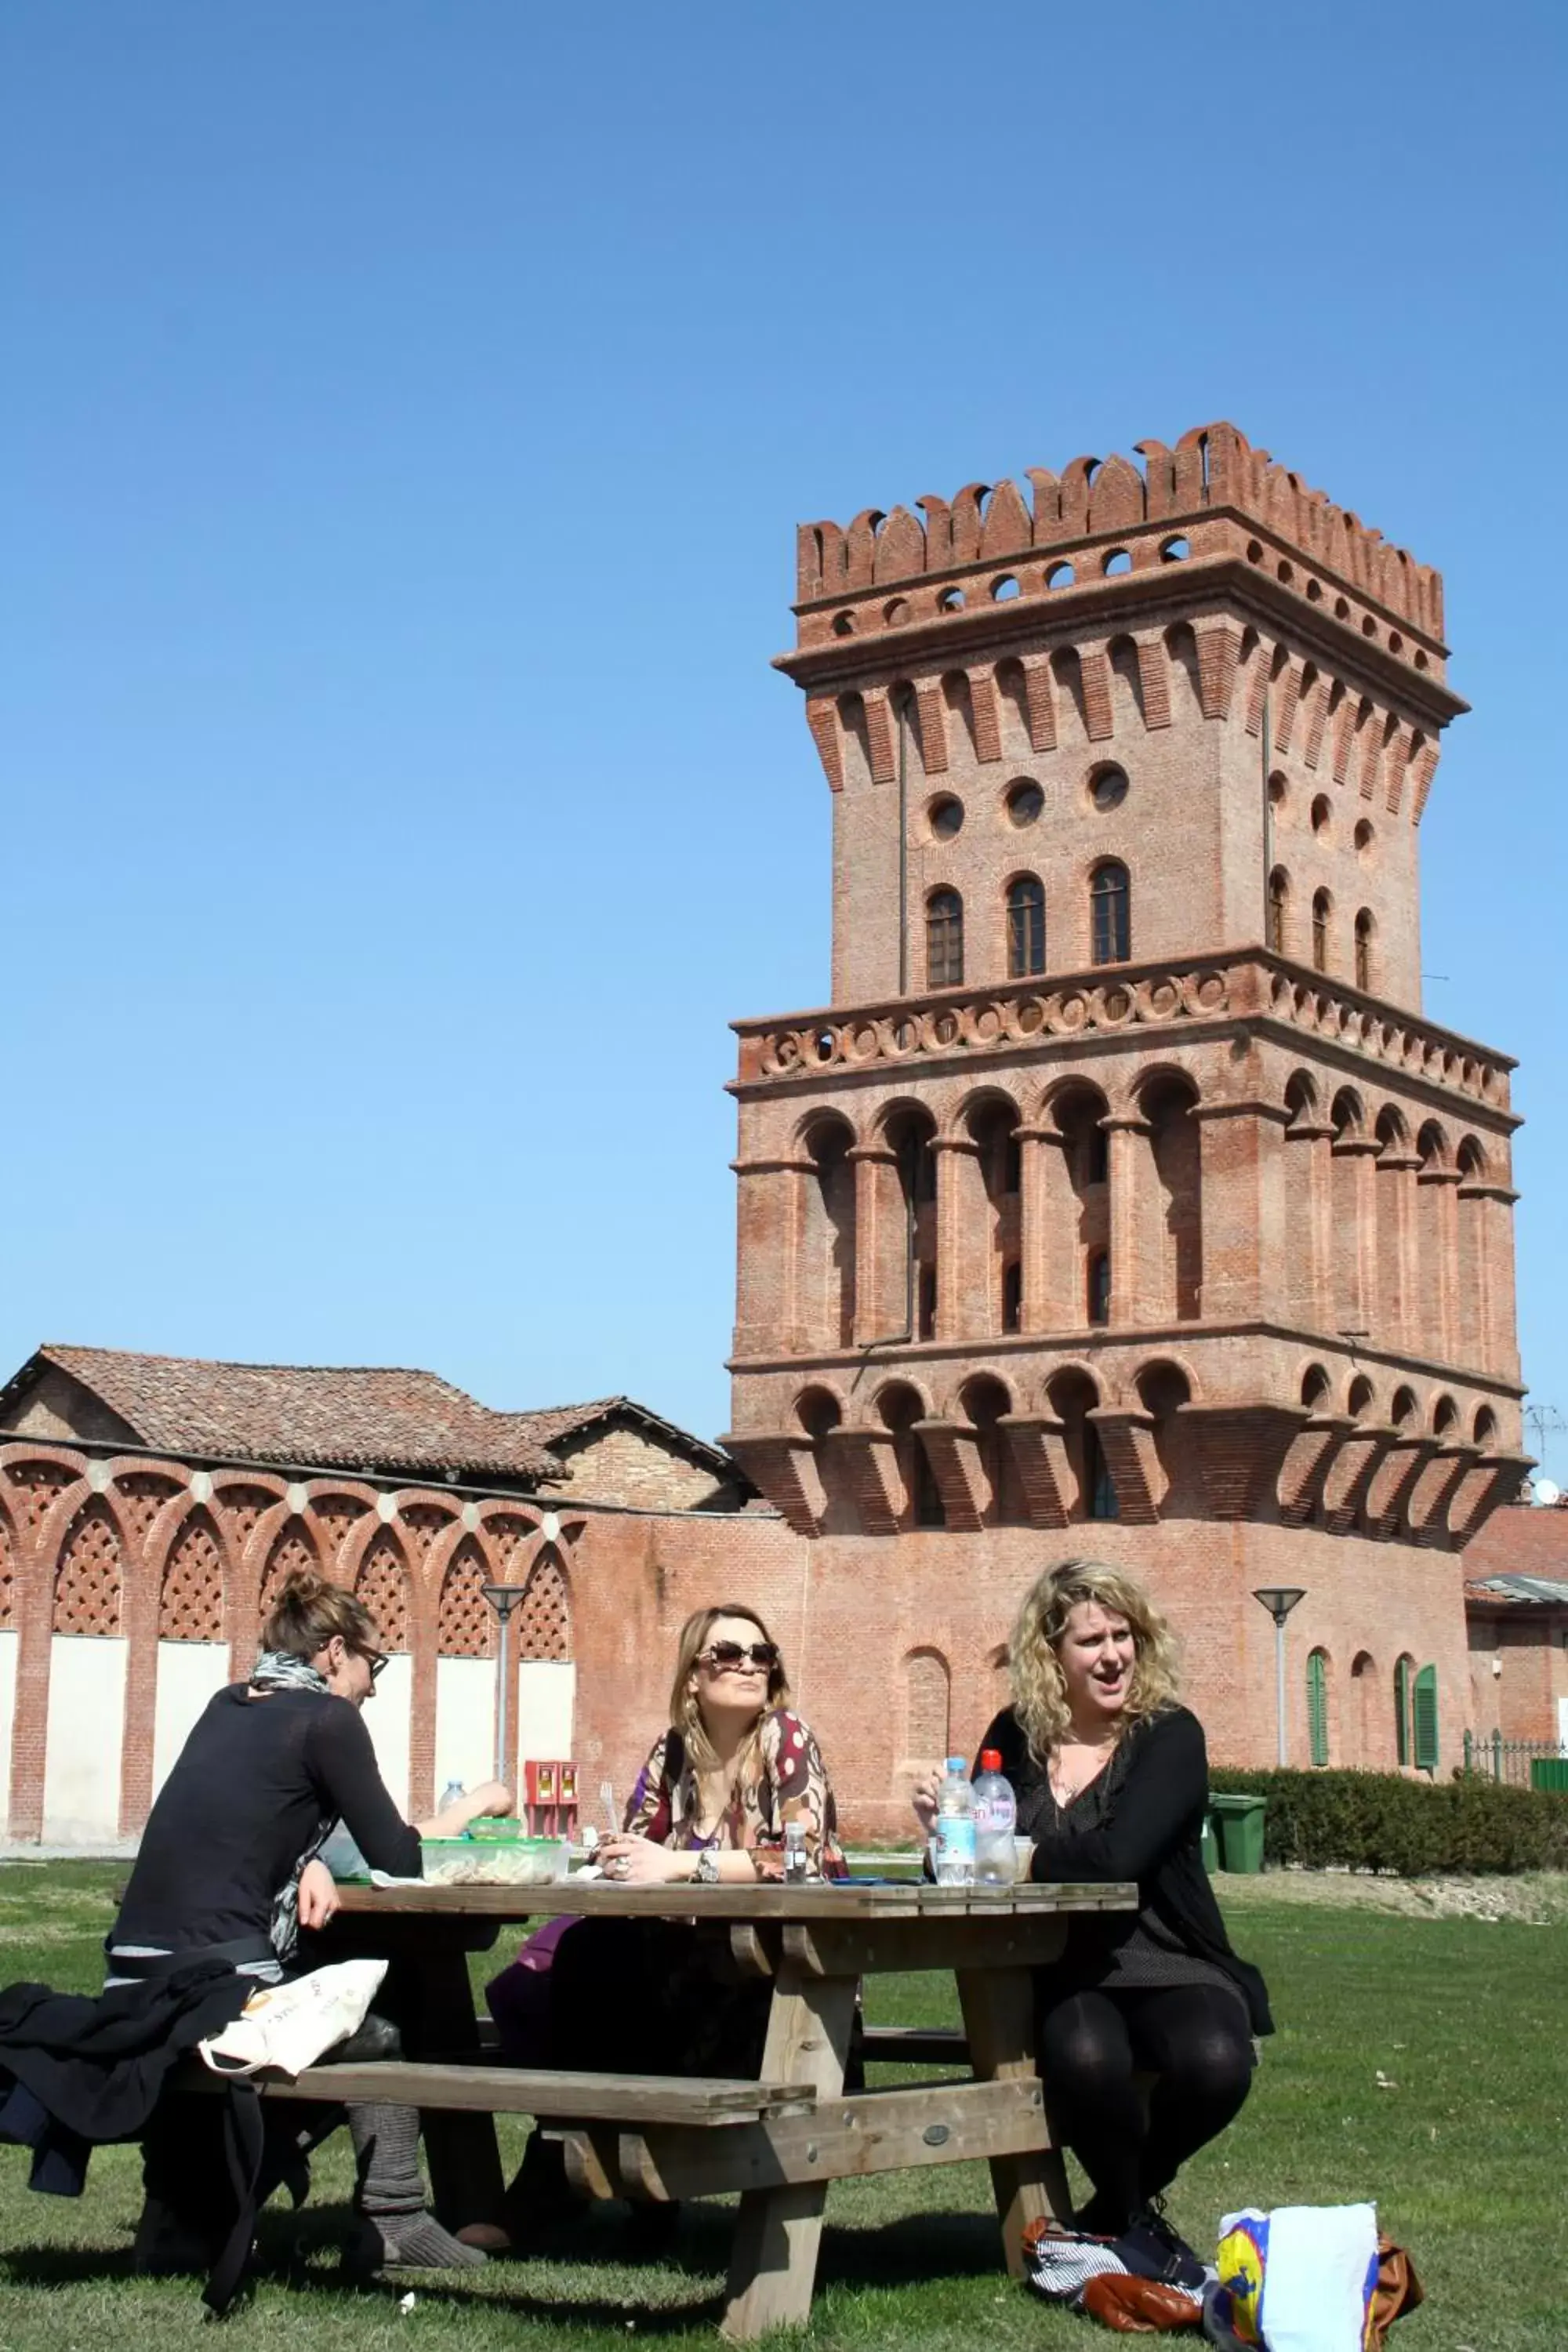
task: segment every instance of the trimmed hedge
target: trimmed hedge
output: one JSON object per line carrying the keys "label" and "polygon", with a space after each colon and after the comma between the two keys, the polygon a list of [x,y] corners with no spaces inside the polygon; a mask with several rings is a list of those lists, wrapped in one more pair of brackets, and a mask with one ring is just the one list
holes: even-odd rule
{"label": "trimmed hedge", "polygon": [[1249,1770],[1215,1767],[1210,1777],[1214,1792],[1250,1792],[1268,1798],[1264,1855],[1268,1865],[1340,1866],[1412,1876],[1438,1874],[1494,1874],[1541,1869],[1568,1869],[1568,1796],[1510,1787],[1472,1774],[1436,1783],[1394,1774],[1338,1770]]}

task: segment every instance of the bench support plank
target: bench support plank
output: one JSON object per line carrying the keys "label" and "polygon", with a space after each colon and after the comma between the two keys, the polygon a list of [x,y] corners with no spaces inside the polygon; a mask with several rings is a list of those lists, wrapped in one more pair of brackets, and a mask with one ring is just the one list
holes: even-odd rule
{"label": "bench support plank", "polygon": [[731,2193],[737,2188],[754,2189],[823,2182],[899,2168],[959,2162],[986,2156],[1038,2152],[1049,2144],[1038,2080],[1005,2080],[982,2084],[968,2082],[873,2092],[824,2104],[807,2115],[709,2130],[666,2126],[620,2134],[613,2177],[620,2193],[653,2200],[680,2200]]}

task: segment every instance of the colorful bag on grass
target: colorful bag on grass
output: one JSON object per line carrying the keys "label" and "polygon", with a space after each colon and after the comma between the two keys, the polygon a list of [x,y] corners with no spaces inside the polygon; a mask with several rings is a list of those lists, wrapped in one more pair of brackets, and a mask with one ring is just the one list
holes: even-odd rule
{"label": "colorful bag on grass", "polygon": [[1387,2248],[1403,2263],[1403,2275],[1380,2293],[1384,2261],[1373,2204],[1334,2207],[1285,2207],[1268,2214],[1250,2209],[1223,2219],[1216,2261],[1218,2279],[1205,2300],[1205,2335],[1225,2352],[1369,2352],[1382,2343],[1391,2319],[1420,2299],[1420,2288],[1400,2250]]}

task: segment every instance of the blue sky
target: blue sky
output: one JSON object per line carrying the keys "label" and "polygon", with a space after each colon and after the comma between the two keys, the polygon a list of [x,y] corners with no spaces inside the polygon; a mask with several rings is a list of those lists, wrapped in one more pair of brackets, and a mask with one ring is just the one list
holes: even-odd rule
{"label": "blue sky", "polygon": [[828,799],[794,691],[767,664],[788,639],[795,523],[1176,435],[1221,415],[1446,575],[1454,681],[1476,709],[1453,729],[1423,830],[1429,1014],[1520,1055],[1521,1322],[1534,1398],[1568,1409],[1567,1291],[1552,1171],[1562,1165],[1561,459],[1563,12],[1544,5],[1165,8],[674,5],[550,12],[507,0],[24,0],[0,15],[0,299],[5,300],[3,601],[8,1075],[0,1352],[7,1370],[44,1338],[240,1359],[427,1364],[499,1405],[627,1391],[707,1433],[725,1428],[732,1271],[731,1016],[817,1003],[826,995]]}

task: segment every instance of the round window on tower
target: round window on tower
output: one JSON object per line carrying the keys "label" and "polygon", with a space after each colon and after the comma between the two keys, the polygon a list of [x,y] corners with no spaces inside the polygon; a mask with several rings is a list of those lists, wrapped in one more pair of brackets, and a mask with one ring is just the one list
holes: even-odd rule
{"label": "round window on tower", "polygon": [[1023,828],[1036,824],[1043,813],[1045,803],[1044,791],[1037,782],[1023,778],[1011,785],[1006,793],[1005,804],[1009,820],[1016,827]]}
{"label": "round window on tower", "polygon": [[928,809],[928,820],[932,835],[939,840],[952,840],[961,831],[964,819],[964,811],[961,801],[950,795],[942,795],[932,801]]}
{"label": "round window on tower", "polygon": [[1089,790],[1094,807],[1101,813],[1110,813],[1121,807],[1128,794],[1129,783],[1125,772],[1115,766],[1107,766],[1097,771],[1090,780]]}

